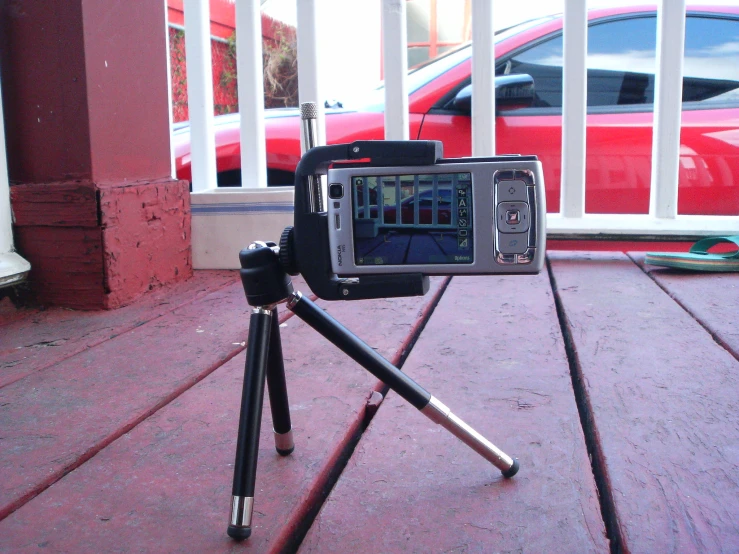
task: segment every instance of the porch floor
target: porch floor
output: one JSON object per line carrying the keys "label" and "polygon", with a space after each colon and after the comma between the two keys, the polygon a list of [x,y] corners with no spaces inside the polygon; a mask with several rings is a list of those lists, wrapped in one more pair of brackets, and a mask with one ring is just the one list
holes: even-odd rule
{"label": "porch floor", "polygon": [[149,293],[133,305],[111,312],[38,311],[0,312],[0,464],[0,552],[218,552],[222,551],[381,552],[727,552],[739,549],[739,274],[690,274],[644,267],[642,254],[553,252],[540,276],[433,278],[431,291],[422,298],[318,304],[417,381],[500,448],[520,459],[521,472],[511,480],[391,392],[382,401],[383,385],[281,306],[281,331],[296,450],[285,458],[274,452],[269,408],[263,414],[252,538],[235,544],[226,535],[249,311],[236,271],[198,271],[190,281]]}

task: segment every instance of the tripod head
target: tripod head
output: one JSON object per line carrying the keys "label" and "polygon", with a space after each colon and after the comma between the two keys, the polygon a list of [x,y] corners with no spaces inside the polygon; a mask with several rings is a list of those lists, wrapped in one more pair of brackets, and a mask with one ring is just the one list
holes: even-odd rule
{"label": "tripod head", "polygon": [[321,298],[328,300],[351,300],[425,295],[429,288],[429,278],[420,273],[409,273],[397,275],[370,275],[343,279],[336,276],[332,269],[329,239],[329,218],[327,213],[319,210],[312,201],[309,181],[320,175],[326,175],[330,164],[342,163],[342,167],[403,166],[426,166],[435,164],[442,156],[442,143],[438,141],[358,141],[354,143],[315,147],[306,152],[297,166],[295,180],[294,226],[286,228],[281,237],[279,253],[279,261],[285,272],[291,275],[301,274],[313,292]]}

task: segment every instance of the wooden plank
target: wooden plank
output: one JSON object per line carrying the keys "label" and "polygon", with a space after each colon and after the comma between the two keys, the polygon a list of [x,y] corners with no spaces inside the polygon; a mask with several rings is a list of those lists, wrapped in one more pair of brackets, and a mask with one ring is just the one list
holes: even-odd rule
{"label": "wooden plank", "polygon": [[221,289],[93,348],[87,349],[41,372],[36,372],[0,389],[0,427],[3,431],[0,456],[0,519],[94,455],[102,448],[179,395],[228,360],[243,351],[250,311],[245,299],[242,284],[238,282]]}
{"label": "wooden plank", "polygon": [[89,180],[78,180],[47,183],[32,183],[15,185],[10,188],[13,210],[15,227],[38,226],[73,227],[90,227],[94,228],[99,226],[98,215],[97,185]]}
{"label": "wooden plank", "polygon": [[715,340],[732,353],[739,360],[739,273],[714,273],[682,271],[644,264],[645,253],[637,252],[628,254],[642,268],[677,302],[682,306],[711,333]]}
{"label": "wooden plank", "polygon": [[35,301],[42,305],[56,304],[77,309],[101,309],[103,305],[99,292],[104,286],[103,259],[103,247],[100,229],[88,227],[23,226],[16,228],[15,236],[17,248],[32,265],[28,280]]}
{"label": "wooden plank", "polygon": [[[55,551],[155,551],[209,552],[234,549],[234,545],[226,535],[243,370],[245,356],[241,353],[167,406],[158,411],[0,523],[0,551],[35,550],[40,543]],[[362,427],[367,399],[377,380],[295,317],[286,321],[282,337],[296,448],[291,457],[279,457],[273,449],[270,412],[265,408],[262,424],[253,535],[246,544],[257,551],[284,551],[294,548],[310,512],[327,493],[331,476],[347,447]],[[426,318],[441,288],[442,278],[432,279],[432,291],[423,298],[353,302],[322,303],[328,311],[388,358],[396,362]],[[209,311],[225,312],[212,300],[200,306],[200,317],[205,320]],[[174,364],[171,338],[164,345],[168,365]],[[151,373],[167,372],[162,367]],[[119,375],[116,381],[128,382]]]}
{"label": "wooden plank", "polygon": [[737,446],[739,442],[739,412],[736,407],[739,388],[739,362],[713,340],[709,333],[663,291],[624,254],[594,254],[550,253],[551,266],[581,378],[580,383],[592,426],[587,431],[598,441],[595,455],[604,485],[601,491],[613,517],[615,537],[624,552],[726,552],[739,550],[739,494]]}
{"label": "wooden plank", "polygon": [[239,279],[238,273],[233,271],[196,271],[193,277],[189,280],[155,289],[147,293],[135,303],[114,311],[100,311],[78,312],[60,308],[53,308],[42,310],[27,310],[23,315],[0,327],[0,388],[34,372],[43,370],[96,345],[116,337],[175,310]]}
{"label": "wooden plank", "polygon": [[520,459],[521,471],[510,480],[503,479],[499,471],[441,428],[435,425],[394,394],[388,395],[300,548],[302,552],[365,552],[369,547],[378,552],[609,552],[571,383],[569,371],[547,275],[454,278],[403,368],[460,417],[506,452]]}

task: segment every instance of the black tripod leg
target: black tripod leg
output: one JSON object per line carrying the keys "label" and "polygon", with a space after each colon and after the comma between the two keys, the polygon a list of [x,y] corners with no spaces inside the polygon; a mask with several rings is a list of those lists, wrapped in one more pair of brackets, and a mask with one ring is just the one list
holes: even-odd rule
{"label": "black tripod leg", "polygon": [[467,445],[494,465],[508,478],[516,474],[519,468],[518,461],[510,457],[456,416],[446,406],[366,344],[299,292],[293,292],[288,299],[287,305],[293,312],[340,349],[387,385],[430,419],[445,428]]}
{"label": "black tripod leg", "polygon": [[259,307],[253,309],[251,314],[238,434],[232,493],[232,505],[230,523],[228,527],[228,536],[241,541],[251,535],[251,522],[253,511],[254,495],[264,388],[270,342],[270,334],[273,317],[273,310]]}
{"label": "black tripod leg", "polygon": [[286,456],[293,452],[294,446],[285,376],[278,317],[276,308],[273,307],[267,371],[267,385],[270,401],[276,450],[281,455]]}

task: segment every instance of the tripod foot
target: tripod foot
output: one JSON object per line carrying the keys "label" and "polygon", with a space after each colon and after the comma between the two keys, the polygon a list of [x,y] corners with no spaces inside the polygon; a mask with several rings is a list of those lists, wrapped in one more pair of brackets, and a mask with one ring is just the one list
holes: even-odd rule
{"label": "tripod foot", "polygon": [[511,478],[512,477],[518,472],[519,468],[519,463],[517,458],[514,458],[513,461],[511,468],[506,471],[502,472],[503,477],[507,478]]}
{"label": "tripod foot", "polygon": [[276,451],[282,456],[286,456],[290,454],[294,451],[294,443],[292,429],[284,433],[279,433],[276,431],[274,431],[274,435]]}
{"label": "tripod foot", "polygon": [[229,525],[227,532],[228,536],[237,541],[245,540],[250,537],[251,533],[251,527],[241,527],[233,525]]}
{"label": "tripod foot", "polygon": [[251,535],[251,522],[253,510],[253,497],[248,497],[232,496],[232,506],[230,523],[227,530],[227,534],[233,539],[238,541],[246,539]]}

